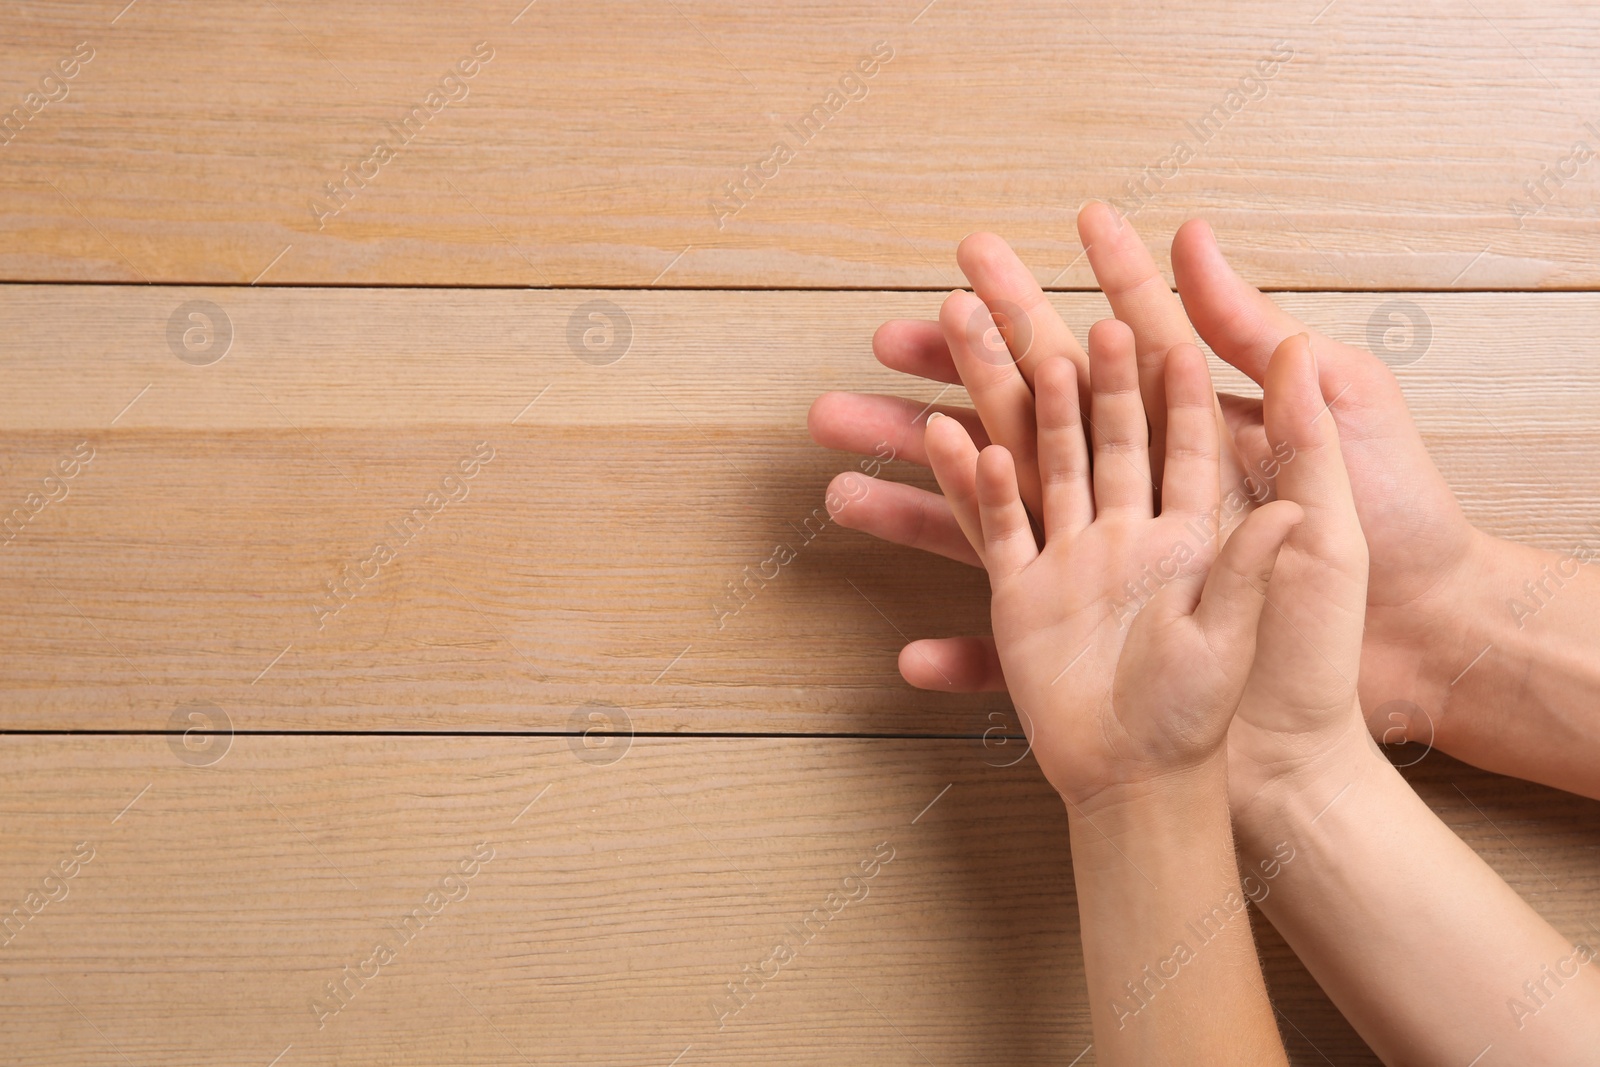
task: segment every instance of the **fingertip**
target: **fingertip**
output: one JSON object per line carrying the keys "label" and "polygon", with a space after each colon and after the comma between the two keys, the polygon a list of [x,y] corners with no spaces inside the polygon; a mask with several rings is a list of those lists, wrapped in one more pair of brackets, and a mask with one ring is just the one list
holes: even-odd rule
{"label": "fingertip", "polygon": [[1209,366],[1203,353],[1192,343],[1183,342],[1169,348],[1164,361],[1164,379],[1170,403],[1192,403],[1202,399],[1209,405],[1212,393]]}
{"label": "fingertip", "polygon": [[1132,350],[1134,341],[1132,330],[1127,324],[1116,318],[1107,318],[1095,322],[1091,327],[1089,333],[1090,351],[1092,355],[1098,347],[1102,353],[1119,352],[1124,349]]}
{"label": "fingertip", "polygon": [[966,336],[974,306],[981,304],[975,295],[965,289],[957,289],[948,293],[941,304],[939,318],[940,325],[948,335],[952,333],[962,337]]}
{"label": "fingertip", "polygon": [[830,480],[825,495],[824,504],[830,518],[847,527],[850,526],[846,518],[850,510],[849,505],[865,497],[870,489],[866,483],[872,480],[867,476],[854,471],[846,471],[836,475]]}
{"label": "fingertip", "polygon": [[1037,367],[1035,380],[1036,390],[1041,396],[1053,394],[1062,397],[1071,397],[1076,408],[1076,395],[1078,384],[1078,368],[1072,361],[1063,357],[1051,357],[1041,362]]}
{"label": "fingertip", "polygon": [[930,451],[948,452],[952,443],[957,440],[957,435],[964,438],[968,436],[959,421],[946,415],[942,412],[934,411],[928,415],[924,428],[925,447]]}
{"label": "fingertip", "polygon": [[891,351],[898,346],[899,336],[903,331],[902,323],[906,320],[892,319],[884,322],[875,329],[871,342],[871,347],[876,358],[883,362],[885,353]]}
{"label": "fingertip", "polygon": [[997,471],[1013,468],[1014,464],[1013,458],[1009,449],[1002,445],[996,444],[990,444],[981,450],[979,457],[980,463],[986,464]]}
{"label": "fingertip", "polygon": [[814,443],[827,447],[826,441],[830,438],[829,430],[832,417],[837,411],[842,393],[835,391],[830,391],[822,394],[813,401],[808,410],[807,417],[808,431]]}
{"label": "fingertip", "polygon": [[1174,277],[1181,297],[1185,289],[1198,285],[1225,283],[1237,280],[1237,275],[1222,252],[1215,232],[1207,220],[1196,218],[1185,221],[1175,234],[1171,249]]}
{"label": "fingertip", "polygon": [[1098,321],[1091,326],[1088,336],[1088,350],[1090,367],[1089,380],[1092,389],[1096,394],[1123,390],[1130,387],[1129,381],[1137,382],[1137,369],[1135,340],[1131,328],[1121,320],[1111,318]]}
{"label": "fingertip", "polygon": [[992,232],[978,231],[965,236],[958,245],[956,253],[957,263],[970,281],[974,275],[1009,267],[1016,257],[1014,252],[1005,240]]}
{"label": "fingertip", "polygon": [[924,432],[924,445],[929,464],[940,484],[948,489],[949,479],[957,474],[963,466],[969,467],[975,460],[976,447],[967,430],[958,420],[936,412],[937,417],[930,417]]}
{"label": "fingertip", "polygon": [[1175,255],[1180,249],[1186,253],[1203,253],[1217,248],[1215,233],[1208,221],[1202,218],[1194,218],[1186,221],[1181,225],[1174,236],[1173,247]]}
{"label": "fingertip", "polygon": [[1108,204],[1098,199],[1091,198],[1082,204],[1077,214],[1077,224],[1081,241],[1086,246],[1113,233],[1122,223],[1122,216]]}
{"label": "fingertip", "polygon": [[1304,510],[1297,501],[1279,498],[1260,506],[1253,514],[1260,525],[1274,529],[1276,538],[1280,542],[1287,538],[1292,530],[1303,522],[1306,516]]}
{"label": "fingertip", "polygon": [[1015,466],[1011,452],[1002,445],[989,445],[979,453],[977,467],[977,486],[981,503],[988,505],[1000,505],[1008,502],[1016,493]]}
{"label": "fingertip", "polygon": [[1035,387],[1038,426],[1041,431],[1079,428],[1082,418],[1082,408],[1078,367],[1070,360],[1063,357],[1053,357],[1042,362],[1036,370]]}
{"label": "fingertip", "polygon": [[1316,362],[1308,333],[1297,333],[1285,338],[1274,351],[1269,361],[1264,383],[1266,409],[1288,416],[1300,429],[1322,405]]}
{"label": "fingertip", "polygon": [[920,648],[921,641],[914,641],[902,646],[897,658],[897,668],[902,678],[912,687],[922,689],[946,687],[929,682],[937,679],[937,675],[933,672],[925,654]]}
{"label": "fingertip", "polygon": [[910,685],[918,689],[951,691],[957,688],[946,672],[941,669],[936,661],[940,651],[935,643],[924,640],[915,640],[903,646],[898,655],[897,664],[900,675]]}

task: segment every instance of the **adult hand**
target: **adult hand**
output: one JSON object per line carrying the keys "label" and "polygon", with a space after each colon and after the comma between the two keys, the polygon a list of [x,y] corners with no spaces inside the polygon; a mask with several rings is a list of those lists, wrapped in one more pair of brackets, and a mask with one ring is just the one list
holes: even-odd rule
{"label": "adult hand", "polygon": [[[1460,600],[1445,595],[1479,562],[1484,537],[1472,528],[1427,452],[1392,373],[1376,356],[1312,331],[1239,277],[1225,261],[1207,224],[1196,219],[1180,229],[1171,250],[1179,295],[1173,294],[1130,225],[1104,204],[1090,203],[1079,214],[1080,239],[1115,315],[1133,329],[1155,456],[1163,453],[1165,400],[1160,382],[1166,351],[1190,338],[1189,323],[1220,357],[1260,382],[1272,353],[1284,339],[1302,333],[1309,335],[1323,393],[1336,424],[1371,556],[1372,569],[1361,675],[1362,704],[1374,710],[1403,695],[1410,706],[1443,707],[1450,681],[1474,653],[1439,635],[1441,621]],[[979,383],[973,394],[983,432],[974,441],[1004,444],[1018,459],[1019,476],[1038,469],[1032,455],[1031,373],[1040,358],[1064,354],[1084,373],[1087,360],[1029,272],[998,237],[976,233],[962,242],[957,258],[982,302],[962,292],[948,298],[938,323],[891,320],[874,336],[874,352],[887,367],[954,384],[970,372]],[[884,482],[865,500],[839,513],[841,524],[977,565],[978,561],[947,502],[937,494]],[[819,398],[810,412],[813,437],[823,445],[864,453],[886,438],[910,461],[926,463],[919,404],[895,398],[833,393]],[[918,687],[962,691],[1003,690],[1004,680],[989,637],[915,640],[900,653],[901,674]],[[1271,486],[1277,463],[1267,444],[1259,400],[1220,396],[1234,447],[1224,458],[1223,491],[1246,485],[1245,475]],[[1369,724],[1384,739],[1434,741],[1434,723],[1397,714]],[[1005,366],[970,325],[987,308],[998,323],[1016,367]],[[1038,500],[1036,487],[1027,487],[1024,501]]]}

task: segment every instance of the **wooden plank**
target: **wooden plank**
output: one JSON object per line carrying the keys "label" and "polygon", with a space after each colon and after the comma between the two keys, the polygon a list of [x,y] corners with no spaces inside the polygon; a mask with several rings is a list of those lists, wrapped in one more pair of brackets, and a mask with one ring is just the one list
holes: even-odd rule
{"label": "wooden plank", "polygon": [[[954,697],[910,691],[897,677],[894,655],[905,637],[986,630],[986,583],[977,571],[882,544],[815,518],[830,476],[858,461],[811,445],[803,421],[811,399],[825,388],[899,391],[930,401],[940,388],[885,372],[867,352],[871,329],[885,316],[934,314],[939,294],[861,293],[370,291],[21,286],[0,288],[0,381],[1,515],[39,496],[47,501],[0,549],[0,720],[5,728],[163,728],[187,704],[219,705],[238,729],[562,730],[595,701],[617,706],[619,730],[981,734],[1010,716],[1003,696]],[[1593,533],[1589,518],[1600,511],[1600,368],[1581,353],[1600,329],[1600,295],[1406,295],[1431,322],[1431,350],[1400,372],[1424,431],[1474,517],[1494,531],[1561,548]],[[167,347],[170,316],[196,298],[227,309],[232,350],[208,367],[186,364]],[[580,360],[568,346],[568,319],[595,299],[617,302],[632,331],[627,355],[606,367]],[[1334,334],[1360,341],[1385,294],[1300,294],[1284,302]],[[725,587],[761,569],[780,543],[797,557],[742,602]],[[1106,311],[1098,294],[1063,294],[1058,303],[1080,331]],[[44,480],[86,442],[94,457],[52,491]],[[495,451],[471,479],[450,478],[482,442]],[[927,474],[895,459],[883,474],[930,485]],[[373,547],[393,541],[394,559],[373,562]],[[414,517],[436,491],[446,502]]]}
{"label": "wooden plank", "polygon": [[[777,1046],[788,1063],[1064,1064],[1090,1043],[1064,812],[1029,759],[1008,768],[977,743],[948,741],[638,739],[615,763],[581,761],[562,738],[241,737],[210,767],[185,765],[160,736],[0,738],[0,904],[37,910],[5,933],[0,955],[0,1024],[9,1063],[51,1067],[92,1063],[237,1064],[428,1063],[481,1064],[750,1063]],[[1570,937],[1584,936],[1600,884],[1600,809],[1592,802],[1480,774],[1434,754],[1407,772],[1438,811]],[[1267,926],[1262,931],[1270,981],[1297,1063],[1376,1063]],[[837,891],[852,895],[737,1012],[725,991]],[[325,991],[385,942],[396,958],[348,984],[338,1012]],[[893,856],[864,882],[843,882],[872,856]],[[76,852],[91,857],[66,878],[45,879]],[[443,883],[464,861],[493,849],[470,876]],[[393,928],[421,906],[438,914],[405,924],[406,941]]]}
{"label": "wooden plank", "polygon": [[[952,246],[967,231],[989,227],[1013,239],[1046,284],[1092,286],[1071,220],[1088,196],[1125,201],[1158,250],[1188,215],[1209,215],[1257,281],[1292,288],[1576,287],[1597,285],[1597,99],[1600,8],[1520,0],[1463,11],[1372,2],[1187,0],[1132,7],[1103,0],[982,5],[731,2],[527,4],[513,0],[332,6],[301,0],[189,4],[76,2],[4,5],[2,111],[25,107],[0,150],[0,276],[6,279],[318,284],[937,287],[954,284]],[[392,128],[420,107],[412,135]],[[69,60],[81,43],[94,53],[85,65]],[[75,76],[43,82],[65,60]],[[445,83],[458,61],[475,73]]]}

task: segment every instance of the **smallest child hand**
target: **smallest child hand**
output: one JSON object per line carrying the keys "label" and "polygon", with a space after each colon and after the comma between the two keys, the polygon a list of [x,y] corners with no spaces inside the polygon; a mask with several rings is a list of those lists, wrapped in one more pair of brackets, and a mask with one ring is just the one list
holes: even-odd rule
{"label": "smallest child hand", "polygon": [[936,417],[927,426],[927,448],[934,474],[991,578],[993,628],[1004,676],[1037,759],[1052,785],[1072,805],[1087,808],[1116,801],[1118,794],[1222,757],[1228,731],[1254,656],[1257,626],[1278,552],[1303,513],[1294,502],[1276,501],[1254,511],[1219,550],[1220,444],[1213,391],[1204,356],[1193,345],[1177,345],[1166,358],[1167,438],[1159,511],[1150,472],[1148,434],[1131,330],[1117,319],[1098,322],[1089,334],[1091,397],[1081,409],[1073,363],[1058,357],[1041,362],[1036,374],[1038,455],[1042,484],[1042,548],[1021,498],[1012,456],[999,445],[979,451],[956,419]]}

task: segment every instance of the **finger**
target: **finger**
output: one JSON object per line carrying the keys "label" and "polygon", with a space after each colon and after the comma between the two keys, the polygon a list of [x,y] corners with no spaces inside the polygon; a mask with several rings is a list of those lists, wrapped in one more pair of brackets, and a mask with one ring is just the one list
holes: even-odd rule
{"label": "finger", "polygon": [[981,559],[942,495],[897,482],[879,480],[854,472],[845,472],[835,477],[829,486],[825,501],[830,515],[840,526],[863,532],[889,542],[922,550],[977,567],[983,566]]}
{"label": "finger", "polygon": [[879,362],[890,369],[949,384],[960,384],[960,378],[938,322],[900,319],[886,321],[875,332],[872,343],[874,353]]}
{"label": "finger", "polygon": [[902,649],[899,656],[899,670],[906,681],[916,688],[968,693],[1005,691],[1006,685],[993,638],[982,637],[954,637],[913,641]]}
{"label": "finger", "polygon": [[1142,393],[1150,426],[1153,477],[1160,484],[1165,430],[1164,364],[1167,354],[1175,345],[1193,342],[1193,333],[1183,307],[1130,222],[1108,204],[1091,200],[1080,209],[1077,220],[1079,235],[1100,288],[1110,303],[1114,316],[1129,325],[1134,333]]}
{"label": "finger", "polygon": [[924,436],[927,418],[934,413],[948,415],[962,424],[981,447],[990,443],[977,412],[965,407],[927,404],[899,397],[829,391],[814,401],[808,414],[808,426],[813,440],[824,447],[885,459],[901,459],[924,466],[928,464]]}
{"label": "finger", "polygon": [[1247,434],[1262,426],[1263,414],[1263,406],[1260,398],[1245,397],[1234,394],[1218,392],[1217,397],[1219,407],[1223,414],[1228,431],[1236,438],[1243,434]]}
{"label": "finger", "polygon": [[1042,511],[1038,468],[1034,397],[1007,349],[986,306],[972,294],[959,290],[949,295],[941,308],[940,323],[960,376],[992,442],[1007,447],[1017,467],[1022,500],[1035,515]]}
{"label": "finger", "polygon": [[1278,466],[1267,439],[1263,419],[1262,402],[1258,399],[1241,397],[1230,394],[1218,394],[1217,399],[1242,466],[1243,474],[1239,487],[1251,500],[1264,501],[1271,493],[1275,485]]}
{"label": "finger", "polygon": [[[1183,305],[1197,332],[1220,357],[1260,383],[1274,352],[1287,337],[1311,330],[1279,307],[1267,296],[1241,279],[1224,258],[1209,225],[1201,219],[1186,221],[1173,240],[1172,265]],[[1316,334],[1315,342],[1318,353],[1334,359],[1343,359],[1347,347]]]}
{"label": "finger", "polygon": [[955,420],[939,417],[932,420],[927,432],[929,459],[952,515],[977,555],[982,559],[984,544],[976,482],[979,452],[966,432]]}
{"label": "finger", "polygon": [[1004,240],[992,233],[977,232],[964,238],[957,248],[957,262],[998,326],[1018,368],[1029,387],[1035,387],[1037,367],[1053,357],[1067,358],[1077,370],[1081,385],[1087,385],[1088,356],[1048,299],[1032,273]]}
{"label": "finger", "polygon": [[1253,512],[1226,542],[1208,575],[1193,615],[1211,648],[1235,651],[1246,661],[1253,659],[1256,635],[1276,560],[1290,532],[1305,517],[1298,505],[1288,501],[1275,501]]}
{"label": "finger", "polygon": [[1219,457],[1219,431],[1216,403],[1204,355],[1192,344],[1187,342],[1175,346],[1165,361],[1165,393],[1167,400],[1167,428],[1165,471],[1161,494],[1162,510],[1204,517],[1208,521],[1220,514],[1221,487]]}
{"label": "finger", "polygon": [[1098,514],[1118,509],[1149,518],[1153,507],[1153,489],[1149,474],[1147,426],[1141,400],[1133,337],[1129,326],[1113,318],[1096,323],[1089,333],[1092,398],[1090,408],[1095,506]]}
{"label": "finger", "polygon": [[1011,455],[1004,447],[992,445],[979,455],[977,466],[977,493],[983,538],[982,554],[992,579],[1001,580],[1014,576],[1029,565],[1039,553],[1030,522],[1018,491],[1016,467]]}
{"label": "finger", "polygon": [[1317,367],[1307,335],[1297,333],[1280,344],[1268,367],[1264,385],[1264,415],[1267,437],[1280,461],[1277,484],[1280,497],[1300,504],[1307,518],[1295,541],[1323,559],[1335,559],[1349,551],[1353,542],[1363,544],[1356,518],[1335,422],[1319,388]]}
{"label": "finger", "polygon": [[1065,359],[1049,359],[1039,366],[1035,380],[1039,423],[1038,440],[1043,500],[1043,524],[1047,541],[1060,536],[1071,538],[1088,526],[1094,518],[1094,503],[1088,449],[1079,400],[1077,376],[1073,365]]}

